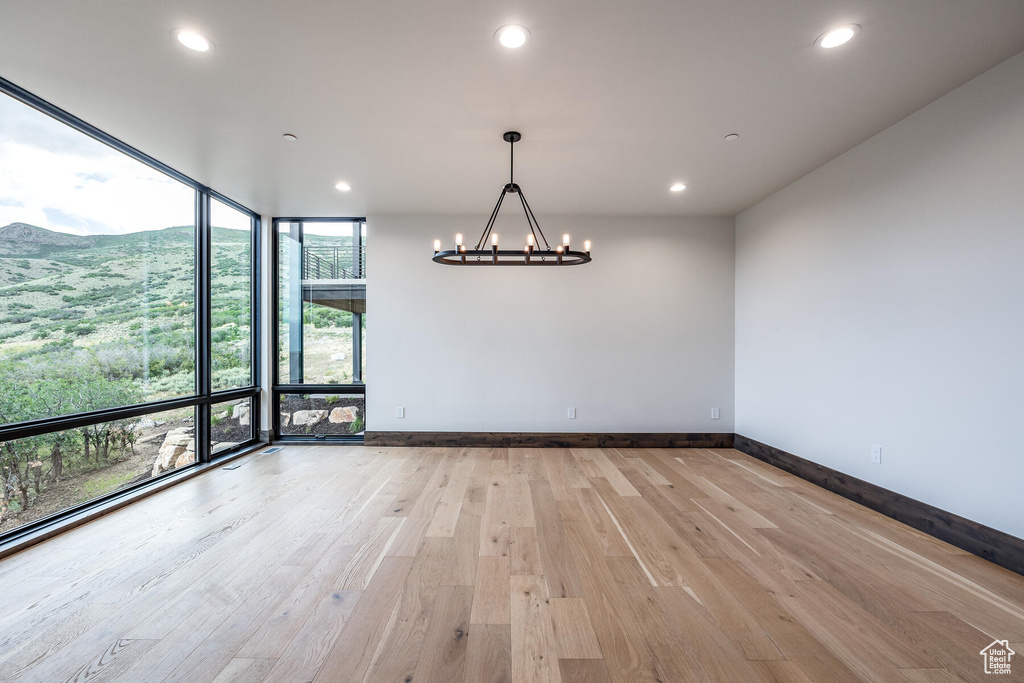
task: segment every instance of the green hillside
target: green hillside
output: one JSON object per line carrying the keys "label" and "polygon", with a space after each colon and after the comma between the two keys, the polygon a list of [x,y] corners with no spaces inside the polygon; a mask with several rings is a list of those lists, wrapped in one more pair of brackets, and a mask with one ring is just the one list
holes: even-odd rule
{"label": "green hillside", "polygon": [[[122,235],[73,236],[21,223],[0,227],[0,370],[17,375],[27,372],[35,379],[71,371],[91,370],[96,377],[131,380],[142,401],[192,393],[194,358],[194,234],[191,225]],[[212,232],[215,362],[215,384],[222,388],[248,383],[250,233],[214,227]],[[7,398],[0,396],[0,413],[10,412]]]}
{"label": "green hillside", "polygon": [[[21,223],[0,227],[0,425],[194,394],[195,357],[194,232],[190,225],[122,235],[74,236]],[[0,532],[153,475],[164,439],[171,430],[191,434],[193,411],[188,408],[0,443]],[[248,231],[212,229],[213,366],[214,389],[223,389],[250,384],[250,247]],[[245,440],[248,428],[239,422],[233,403],[216,406],[215,441]]]}

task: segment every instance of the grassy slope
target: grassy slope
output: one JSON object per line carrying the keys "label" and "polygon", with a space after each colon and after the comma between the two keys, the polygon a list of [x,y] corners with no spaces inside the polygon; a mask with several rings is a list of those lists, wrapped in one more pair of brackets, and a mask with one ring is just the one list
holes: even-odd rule
{"label": "grassy slope", "polygon": [[[34,353],[48,343],[70,341],[74,346],[89,347],[121,340],[136,348],[152,342],[148,330],[173,325],[187,330],[193,326],[194,234],[192,226],[119,235],[72,236],[22,224],[0,227],[0,358]],[[234,344],[249,334],[244,310],[248,302],[249,233],[214,227],[212,237],[215,311],[222,313],[214,322],[215,328],[235,327],[231,334],[220,333],[226,344]],[[182,384],[167,378],[154,392],[169,394]]]}
{"label": "grassy slope", "polygon": [[[63,348],[68,344],[81,349],[101,350],[108,355],[145,348],[150,356],[161,346],[193,347],[194,232],[191,226],[114,236],[74,237],[23,224],[0,227],[0,361],[13,361],[13,367],[52,367],[70,358]],[[43,463],[45,485],[40,493],[33,492],[29,510],[25,510],[13,499],[11,512],[0,525],[0,533],[148,476],[166,430],[189,424],[185,419],[190,409],[155,415],[162,427],[136,427],[141,439],[133,449],[116,451],[111,461],[89,461],[65,443],[65,472],[59,483],[48,479],[50,443],[41,444],[36,455]],[[248,303],[249,233],[216,228],[212,231],[214,317],[215,359],[229,355],[248,357]],[[192,392],[194,378],[190,367],[159,367],[140,380],[148,400]],[[222,376],[245,374],[237,368],[222,372]],[[228,427],[229,405],[220,430]],[[222,442],[227,436],[216,434],[215,439]],[[0,396],[0,402],[15,398]]]}

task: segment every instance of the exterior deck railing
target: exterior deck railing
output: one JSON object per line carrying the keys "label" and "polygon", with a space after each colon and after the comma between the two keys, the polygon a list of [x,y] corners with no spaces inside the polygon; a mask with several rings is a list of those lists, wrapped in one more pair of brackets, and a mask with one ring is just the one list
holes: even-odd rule
{"label": "exterior deck railing", "polygon": [[308,247],[303,247],[303,280],[328,280],[361,279],[365,278],[365,245],[358,246]]}

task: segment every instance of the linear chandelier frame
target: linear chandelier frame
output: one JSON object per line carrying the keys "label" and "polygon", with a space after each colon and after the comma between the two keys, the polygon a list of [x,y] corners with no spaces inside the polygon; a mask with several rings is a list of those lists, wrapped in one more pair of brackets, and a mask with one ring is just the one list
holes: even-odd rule
{"label": "linear chandelier frame", "polygon": [[[563,235],[563,244],[552,250],[521,188],[514,180],[514,144],[522,139],[522,135],[515,131],[504,132],[503,139],[510,144],[510,180],[501,190],[497,201],[475,247],[467,250],[460,234],[456,236],[455,248],[450,250],[440,250],[440,240],[435,240],[433,261],[444,265],[489,266],[564,266],[585,264],[591,262],[590,241],[586,241],[584,251],[571,250],[569,235]],[[504,200],[507,194],[518,194],[530,230],[524,250],[508,249],[499,249],[497,235],[492,231]],[[491,241],[490,248],[486,247],[489,237]]]}

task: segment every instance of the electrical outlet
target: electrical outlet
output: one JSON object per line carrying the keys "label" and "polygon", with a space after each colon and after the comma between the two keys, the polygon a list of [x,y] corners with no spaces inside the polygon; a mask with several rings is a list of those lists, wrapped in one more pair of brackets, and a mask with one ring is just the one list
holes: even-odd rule
{"label": "electrical outlet", "polygon": [[712,408],[711,415],[711,419],[715,420],[720,419],[720,409],[718,408]]}
{"label": "electrical outlet", "polygon": [[873,463],[877,464],[881,464],[881,445],[874,444],[871,448],[871,459]]}
{"label": "electrical outlet", "polygon": [[396,418],[404,418],[405,416],[405,410],[403,406],[396,407],[395,415],[396,413]]}
{"label": "electrical outlet", "polygon": [[567,418],[570,419],[575,419],[576,417],[576,409],[573,407],[569,407],[567,411]]}

